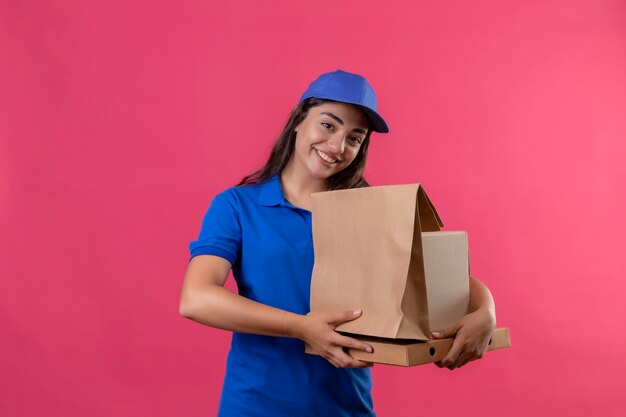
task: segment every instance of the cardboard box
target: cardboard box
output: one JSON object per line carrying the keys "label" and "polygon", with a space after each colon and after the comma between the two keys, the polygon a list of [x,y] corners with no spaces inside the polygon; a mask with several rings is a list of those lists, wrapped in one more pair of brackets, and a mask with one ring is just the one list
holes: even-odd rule
{"label": "cardboard box", "polygon": [[[438,232],[422,232],[422,250],[428,309],[428,326],[430,331],[441,330],[453,325],[465,315],[467,314],[469,306],[469,261],[467,232],[459,231],[442,231]],[[398,338],[405,337],[399,333]]]}
{"label": "cardboard box", "polygon": [[[373,347],[373,352],[370,353],[354,349],[348,349],[347,353],[355,359],[368,362],[408,367],[426,364],[442,360],[448,354],[453,342],[452,338],[422,341],[377,338],[346,334],[348,336],[353,337],[368,343]],[[509,328],[495,328],[487,350],[488,351],[510,347]],[[308,345],[305,348],[305,352],[311,354],[315,354]]]}

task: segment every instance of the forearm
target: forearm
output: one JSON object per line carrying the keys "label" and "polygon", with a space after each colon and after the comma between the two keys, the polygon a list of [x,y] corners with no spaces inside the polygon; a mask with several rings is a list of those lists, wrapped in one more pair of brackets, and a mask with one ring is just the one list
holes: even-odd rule
{"label": "forearm", "polygon": [[300,322],[303,316],[256,302],[234,293],[220,286],[212,285],[193,295],[193,302],[185,309],[184,316],[199,323],[218,328],[236,332],[257,334],[273,336],[298,337],[299,333]]}
{"label": "forearm", "polygon": [[474,277],[470,276],[470,296],[469,311],[473,312],[479,309],[483,309],[489,312],[495,323],[495,304],[491,293],[487,286]]}

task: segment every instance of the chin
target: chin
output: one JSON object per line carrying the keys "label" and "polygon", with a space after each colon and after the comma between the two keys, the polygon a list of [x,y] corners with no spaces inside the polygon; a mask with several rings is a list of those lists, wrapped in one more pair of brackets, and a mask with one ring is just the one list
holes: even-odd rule
{"label": "chin", "polygon": [[312,178],[316,179],[317,180],[326,180],[334,174],[334,172],[332,173],[326,173],[312,172],[311,174]]}
{"label": "chin", "polygon": [[310,172],[311,177],[317,180],[325,180],[332,176],[333,175],[339,171],[331,170],[330,170],[309,169],[309,174]]}

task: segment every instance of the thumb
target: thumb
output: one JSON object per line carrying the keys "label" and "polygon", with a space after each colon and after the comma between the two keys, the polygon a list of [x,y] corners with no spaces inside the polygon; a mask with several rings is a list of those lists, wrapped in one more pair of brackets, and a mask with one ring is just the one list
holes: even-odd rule
{"label": "thumb", "polygon": [[349,321],[353,320],[359,317],[363,312],[359,309],[354,309],[356,310],[345,311],[335,314],[331,316],[330,323],[336,325]]}
{"label": "thumb", "polygon": [[454,337],[457,331],[457,326],[456,324],[445,328],[446,329],[431,332],[431,334],[432,338],[436,339],[449,338]]}

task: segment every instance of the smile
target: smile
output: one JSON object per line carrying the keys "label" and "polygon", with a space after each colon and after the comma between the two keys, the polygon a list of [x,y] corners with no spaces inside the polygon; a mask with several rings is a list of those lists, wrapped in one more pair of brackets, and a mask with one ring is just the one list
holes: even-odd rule
{"label": "smile", "polygon": [[327,154],[317,149],[315,149],[320,157],[321,158],[326,162],[330,164],[334,164],[338,161],[334,159]]}

